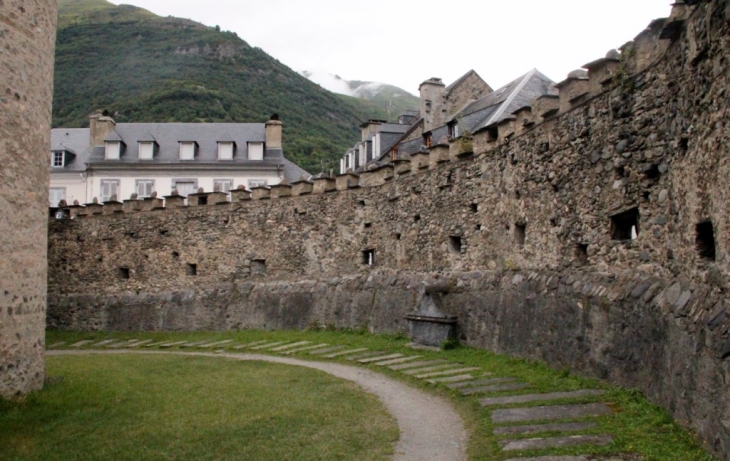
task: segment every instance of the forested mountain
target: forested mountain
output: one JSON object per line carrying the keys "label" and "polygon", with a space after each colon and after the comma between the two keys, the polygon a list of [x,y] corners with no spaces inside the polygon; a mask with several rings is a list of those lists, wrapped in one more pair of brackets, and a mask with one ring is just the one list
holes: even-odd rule
{"label": "forested mountain", "polygon": [[312,173],[334,166],[337,159],[359,139],[359,125],[369,118],[388,118],[384,112],[370,102],[331,93],[290,69],[258,48],[251,47],[234,33],[222,31],[188,20],[170,17],[159,17],[146,10],[130,6],[116,6],[103,0],[59,0],[59,25],[56,54],[53,127],[88,127],[88,115],[98,109],[107,110],[120,122],[262,122],[277,112],[285,124],[284,147],[287,157]]}

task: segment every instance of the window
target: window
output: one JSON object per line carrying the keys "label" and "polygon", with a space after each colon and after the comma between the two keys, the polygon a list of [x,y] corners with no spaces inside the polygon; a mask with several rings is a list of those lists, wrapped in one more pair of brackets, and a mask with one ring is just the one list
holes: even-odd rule
{"label": "window", "polygon": [[101,203],[111,201],[112,197],[118,200],[119,196],[119,180],[101,180],[100,184],[101,196]]}
{"label": "window", "polygon": [[251,189],[257,187],[263,187],[267,186],[267,180],[255,179],[253,179],[248,181],[248,185],[249,189]]}
{"label": "window", "polygon": [[180,142],[180,160],[194,160],[196,151],[196,142]]}
{"label": "window", "polygon": [[701,258],[710,261],[716,261],[716,248],[713,224],[710,220],[699,224],[696,227],[696,244],[697,250]]}
{"label": "window", "polygon": [[151,197],[155,189],[155,180],[136,180],[136,193],[140,199],[144,198]]}
{"label": "window", "polygon": [[375,265],[375,249],[369,249],[371,250],[366,250],[362,252],[362,261],[363,265],[371,266],[371,267]]}
{"label": "window", "polygon": [[248,143],[248,160],[264,160],[264,143]]}
{"label": "window", "polygon": [[119,160],[121,156],[121,142],[117,141],[106,141],[105,158],[108,160]]}
{"label": "window", "polygon": [[197,181],[192,179],[181,179],[177,180],[173,180],[172,189],[177,190],[178,195],[185,197],[189,195],[197,192]]}
{"label": "window", "polygon": [[197,276],[198,274],[197,268],[197,264],[190,264],[190,263],[186,265],[186,275],[189,276]]}
{"label": "window", "polygon": [[233,180],[227,179],[214,179],[214,191],[222,192],[228,194],[233,188]]}
{"label": "window", "polygon": [[155,151],[155,143],[153,142],[143,141],[145,142],[139,142],[139,160],[153,160]]}
{"label": "window", "polygon": [[57,152],[52,152],[52,167],[57,168],[66,166],[65,165],[65,152],[61,151],[55,151]]}
{"label": "window", "polygon": [[612,227],[611,231],[613,240],[635,240],[639,237],[640,230],[639,226],[640,218],[639,208],[633,208],[622,213],[611,216]]}
{"label": "window", "polygon": [[424,134],[424,145],[428,148],[432,147],[433,143],[433,138],[432,133],[428,133]]}
{"label": "window", "polygon": [[449,249],[450,253],[455,254],[463,254],[463,245],[461,236],[450,236],[449,239]]}
{"label": "window", "polygon": [[234,142],[218,142],[218,160],[233,160],[234,152]]}
{"label": "window", "polygon": [[49,188],[49,201],[50,207],[58,207],[60,200],[66,200],[66,188]]}
{"label": "window", "polygon": [[516,223],[514,227],[514,232],[515,242],[520,246],[524,246],[526,243],[526,231],[527,225],[524,223]]}
{"label": "window", "polygon": [[452,138],[458,138],[460,135],[460,131],[459,127],[458,122],[455,122],[450,125],[449,126],[449,136]]}

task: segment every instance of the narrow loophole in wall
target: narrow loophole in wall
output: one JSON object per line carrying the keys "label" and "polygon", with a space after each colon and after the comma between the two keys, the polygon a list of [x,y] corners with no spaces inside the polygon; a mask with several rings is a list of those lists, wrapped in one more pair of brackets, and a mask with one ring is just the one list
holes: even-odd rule
{"label": "narrow loophole in wall", "polygon": [[130,279],[130,268],[120,267],[118,270],[118,275],[120,279],[126,280]]}
{"label": "narrow loophole in wall", "polygon": [[473,213],[477,213],[479,210],[479,205],[476,203],[472,203],[470,206],[470,208]]}
{"label": "narrow loophole in wall", "polygon": [[399,241],[402,240],[402,234],[398,233],[394,234],[394,236],[395,240]]}
{"label": "narrow loophole in wall", "polygon": [[519,190],[515,190],[515,198],[518,200],[522,199],[521,198],[521,192]]}
{"label": "narrow loophole in wall", "polygon": [[357,205],[363,207],[367,206],[366,205],[366,204],[365,200],[359,200],[358,202],[357,200]]}
{"label": "narrow loophole in wall", "polygon": [[493,127],[488,128],[488,141],[497,141],[499,137],[499,131],[497,126],[493,126]]}
{"label": "narrow loophole in wall", "polygon": [[172,252],[172,256],[174,259],[178,259],[180,256],[180,254],[178,252],[174,251]]}
{"label": "narrow loophole in wall", "polygon": [[364,225],[365,228],[368,229],[372,228],[372,223],[370,222],[366,222]]}
{"label": "narrow loophole in wall", "polygon": [[476,224],[475,227],[475,231],[482,231],[484,227],[480,224]]}
{"label": "narrow loophole in wall", "polygon": [[455,254],[462,254],[463,249],[462,238],[459,236],[450,236],[449,239],[449,249],[450,253]]}
{"label": "narrow loophole in wall", "polygon": [[527,225],[524,223],[516,223],[514,227],[514,232],[515,240],[516,244],[520,246],[524,246],[526,242],[526,229]]}
{"label": "narrow loophole in wall", "polygon": [[707,221],[696,225],[696,246],[699,256],[703,259],[710,261],[716,261],[716,246],[714,234],[714,228],[711,221]]}
{"label": "narrow loophole in wall", "polygon": [[615,175],[617,179],[622,179],[624,178],[626,174],[625,168],[624,166],[620,166],[616,168],[615,169]]}
{"label": "narrow loophole in wall", "polygon": [[578,243],[575,248],[575,253],[576,263],[579,265],[588,265],[588,244],[582,244]]}
{"label": "narrow loophole in wall", "polygon": [[266,273],[266,260],[260,259],[256,260],[252,260],[252,273],[255,275],[265,275]]}
{"label": "narrow loophole in wall", "polygon": [[688,149],[689,143],[689,139],[688,137],[684,137],[680,139],[678,143],[678,146],[680,150],[687,151]]}
{"label": "narrow loophole in wall", "polygon": [[644,172],[645,178],[653,180],[657,180],[661,178],[661,173],[659,169],[659,166],[655,164],[650,164],[652,165],[648,166]]}
{"label": "narrow loophole in wall", "polygon": [[362,252],[362,262],[364,265],[371,266],[371,267],[375,265],[375,249],[370,249]]}
{"label": "narrow loophole in wall", "polygon": [[159,230],[160,235],[163,236],[164,236],[168,235],[169,231],[164,229],[160,229],[162,230]]}
{"label": "narrow loophole in wall", "polygon": [[208,204],[208,197],[206,196],[199,196],[198,199],[198,205],[201,206],[207,206]]}
{"label": "narrow loophole in wall", "polygon": [[612,232],[611,230],[613,240],[634,240],[638,238],[640,231],[640,216],[638,208],[633,208],[624,212],[611,216]]}
{"label": "narrow loophole in wall", "polygon": [[414,216],[414,222],[418,222],[422,219],[421,218],[420,214],[418,214]]}
{"label": "narrow loophole in wall", "polygon": [[195,264],[187,264],[186,267],[186,275],[189,276],[197,276],[197,265]]}

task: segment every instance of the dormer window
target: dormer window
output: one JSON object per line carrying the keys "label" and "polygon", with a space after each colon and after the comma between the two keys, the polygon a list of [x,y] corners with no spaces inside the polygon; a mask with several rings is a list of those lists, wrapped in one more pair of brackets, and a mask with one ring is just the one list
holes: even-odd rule
{"label": "dormer window", "polygon": [[122,147],[122,143],[119,141],[105,141],[105,158],[108,160],[119,160],[121,156]]}
{"label": "dormer window", "polygon": [[231,142],[218,142],[218,160],[233,160],[234,155],[235,143]]}
{"label": "dormer window", "polygon": [[52,167],[55,168],[62,168],[66,166],[66,156],[64,151],[56,151],[52,152]]}
{"label": "dormer window", "polygon": [[248,144],[248,160],[254,160],[259,161],[264,159],[264,143],[258,142],[252,142]]}
{"label": "dormer window", "polygon": [[153,160],[155,155],[156,147],[156,143],[153,141],[139,141],[139,160]]}
{"label": "dormer window", "polygon": [[453,123],[449,125],[449,136],[453,139],[459,138],[461,134],[460,135],[460,130],[458,122],[453,122]]}
{"label": "dormer window", "polygon": [[180,142],[180,160],[194,160],[195,158],[197,143],[193,142]]}

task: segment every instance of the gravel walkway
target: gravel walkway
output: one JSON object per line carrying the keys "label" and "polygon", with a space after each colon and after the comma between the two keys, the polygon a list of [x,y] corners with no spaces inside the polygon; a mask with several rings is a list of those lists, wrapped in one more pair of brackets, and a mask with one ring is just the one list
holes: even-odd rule
{"label": "gravel walkway", "polygon": [[360,367],[344,365],[337,363],[307,361],[293,358],[250,354],[220,353],[178,352],[107,351],[78,350],[76,351],[46,351],[47,355],[136,354],[146,355],[157,354],[171,354],[193,356],[220,357],[246,361],[260,361],[305,367],[319,370],[340,378],[354,382],[367,392],[377,395],[385,407],[397,421],[400,432],[400,438],[395,449],[394,461],[466,461],[467,434],[462,420],[453,407],[447,400],[427,393],[375,372]]}

